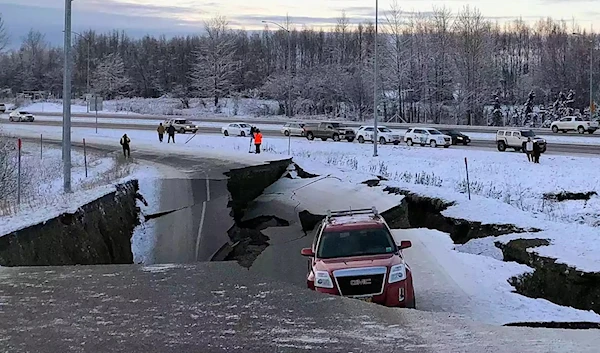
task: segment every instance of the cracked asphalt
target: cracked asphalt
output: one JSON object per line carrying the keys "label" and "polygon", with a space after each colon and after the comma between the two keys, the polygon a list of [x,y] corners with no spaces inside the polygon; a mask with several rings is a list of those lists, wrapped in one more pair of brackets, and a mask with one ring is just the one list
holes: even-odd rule
{"label": "cracked asphalt", "polygon": [[[144,266],[139,265],[18,268],[0,268],[0,352],[13,353],[38,352],[80,352],[175,353],[240,351],[245,352],[425,352],[472,353],[597,352],[600,344],[598,331],[573,331],[491,326],[473,322],[452,314],[387,308],[351,299],[322,295],[303,288],[307,262],[298,253],[299,249],[310,244],[313,235],[304,236],[300,229],[297,216],[298,206],[305,199],[301,193],[292,200],[277,199],[275,193],[270,197],[257,199],[254,212],[274,214],[291,222],[289,227],[271,228],[264,231],[271,239],[271,244],[248,270],[231,262]],[[186,158],[138,156],[180,168],[184,166],[192,180],[220,180],[224,162],[192,161]],[[195,205],[207,198],[200,184],[179,190],[173,184],[171,197],[159,206],[166,210],[178,205]],[[178,248],[190,248],[189,239],[183,239]],[[323,201],[331,197],[324,192]],[[335,202],[348,203],[344,198]],[[193,212],[184,217],[196,217]]]}

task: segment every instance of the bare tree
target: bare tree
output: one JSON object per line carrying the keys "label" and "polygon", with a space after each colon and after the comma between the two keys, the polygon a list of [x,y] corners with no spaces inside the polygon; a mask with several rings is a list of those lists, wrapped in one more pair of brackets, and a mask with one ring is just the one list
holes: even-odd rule
{"label": "bare tree", "polygon": [[111,98],[119,94],[123,93],[123,91],[130,83],[130,79],[125,73],[125,65],[120,55],[115,53],[111,53],[101,60],[97,66],[93,76],[93,88],[95,92],[103,95],[108,98]]}
{"label": "bare tree", "polygon": [[490,72],[493,53],[490,32],[490,24],[486,21],[478,10],[465,6],[458,14],[455,23],[455,32],[456,36],[454,61],[456,69],[456,77],[460,87],[460,99],[467,104],[462,107],[465,111],[467,124],[471,125],[477,122],[482,122],[483,112],[483,105],[490,100],[490,87],[485,83],[493,77]]}
{"label": "bare tree", "polygon": [[239,67],[239,63],[236,59],[236,51],[235,39],[228,29],[228,21],[223,17],[216,17],[205,24],[205,29],[207,34],[196,54],[197,60],[193,67],[190,74],[193,86],[199,91],[202,96],[214,97],[214,105],[218,108],[219,99],[233,90],[234,86],[233,79]]}
{"label": "bare tree", "polygon": [[8,45],[9,41],[8,33],[7,32],[3,18],[2,13],[0,13],[0,52],[4,51]]}

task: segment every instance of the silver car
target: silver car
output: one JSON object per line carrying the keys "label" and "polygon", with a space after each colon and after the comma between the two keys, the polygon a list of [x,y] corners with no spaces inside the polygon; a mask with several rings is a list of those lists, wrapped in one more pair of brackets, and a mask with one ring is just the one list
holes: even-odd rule
{"label": "silver car", "polygon": [[33,122],[34,120],[34,115],[28,112],[16,110],[9,114],[9,121],[14,122]]}
{"label": "silver car", "polygon": [[281,129],[281,133],[285,135],[286,136],[300,136],[304,137],[305,135],[304,129],[305,123],[291,122],[290,123],[286,123]]}
{"label": "silver car", "polygon": [[190,132],[195,134],[199,130],[199,126],[189,120],[183,119],[169,119],[164,122],[165,127],[167,127],[172,124],[178,133],[185,134],[186,132]]}

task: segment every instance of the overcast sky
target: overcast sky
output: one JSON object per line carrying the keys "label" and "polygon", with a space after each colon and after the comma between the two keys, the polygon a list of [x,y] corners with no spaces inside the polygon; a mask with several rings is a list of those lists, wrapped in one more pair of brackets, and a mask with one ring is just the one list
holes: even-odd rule
{"label": "overcast sky", "polygon": [[[154,35],[164,34],[168,36],[197,33],[202,31],[202,21],[216,15],[227,16],[233,28],[258,29],[262,28],[261,20],[270,20],[281,21],[287,12],[291,15],[293,22],[300,26],[319,27],[332,25],[344,9],[352,22],[358,22],[373,18],[375,0],[164,0],[73,0],[73,30],[80,31],[91,29],[106,31],[115,29],[126,30],[131,36]],[[435,6],[444,6],[455,11],[468,4],[478,7],[485,16],[500,21],[520,17],[531,22],[543,17],[568,20],[570,25],[574,19],[580,26],[588,28],[594,23],[596,31],[600,30],[600,0],[474,0],[470,1],[454,0],[396,0],[405,12],[429,12]],[[46,39],[54,44],[60,44],[64,20],[64,0],[0,0],[0,10],[5,20],[13,46],[18,45],[24,35],[31,29],[39,30],[46,35]],[[379,0],[381,11],[388,9],[393,0]]]}

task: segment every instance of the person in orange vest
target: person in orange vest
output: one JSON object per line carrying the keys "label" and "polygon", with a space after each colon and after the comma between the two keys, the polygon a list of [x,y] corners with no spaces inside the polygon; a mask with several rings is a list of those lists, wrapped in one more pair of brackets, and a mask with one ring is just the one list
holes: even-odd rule
{"label": "person in orange vest", "polygon": [[254,134],[254,142],[256,150],[255,151],[256,154],[260,154],[261,146],[262,142],[262,138],[263,136],[260,130],[256,128],[256,132]]}

